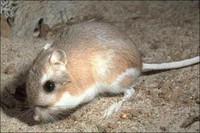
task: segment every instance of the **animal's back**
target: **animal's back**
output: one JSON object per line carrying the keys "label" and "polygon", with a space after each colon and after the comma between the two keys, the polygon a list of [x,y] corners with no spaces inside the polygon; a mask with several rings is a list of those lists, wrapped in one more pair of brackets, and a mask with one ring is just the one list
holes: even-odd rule
{"label": "animal's back", "polygon": [[63,31],[60,40],[56,42],[55,41],[56,47],[63,49],[66,53],[68,61],[67,67],[71,75],[73,81],[78,85],[84,88],[87,88],[96,82],[100,82],[111,83],[122,73],[129,68],[134,68],[140,71],[141,69],[141,60],[140,55],[133,43],[126,35],[121,32],[115,27],[108,24],[96,22],[87,22],[79,24],[73,26],[67,31]]}

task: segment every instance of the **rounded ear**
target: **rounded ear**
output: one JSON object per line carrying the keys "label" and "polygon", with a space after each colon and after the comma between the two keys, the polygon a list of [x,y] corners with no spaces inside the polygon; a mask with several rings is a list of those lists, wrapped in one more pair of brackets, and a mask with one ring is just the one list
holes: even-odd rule
{"label": "rounded ear", "polygon": [[66,53],[62,50],[60,49],[56,49],[58,50],[54,50],[50,56],[50,60],[49,58],[50,64],[57,65],[66,65],[67,61],[66,57]]}

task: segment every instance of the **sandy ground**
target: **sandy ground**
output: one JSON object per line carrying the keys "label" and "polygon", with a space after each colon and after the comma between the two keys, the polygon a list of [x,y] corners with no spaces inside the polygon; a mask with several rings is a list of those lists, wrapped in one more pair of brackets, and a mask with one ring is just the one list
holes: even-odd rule
{"label": "sandy ground", "polygon": [[[181,132],[200,132],[199,121],[193,123],[185,128],[180,127],[185,120],[199,115],[199,64],[184,68],[179,69],[146,74],[141,76],[135,88],[137,93],[127,102],[124,105],[119,112],[106,119],[102,119],[102,112],[112,104],[122,99],[122,96],[108,97],[98,97],[91,102],[79,108],[63,119],[52,123],[41,124],[34,122],[31,115],[22,109],[23,104],[7,92],[14,94],[17,87],[25,82],[26,71],[37,54],[41,49],[49,40],[26,38],[17,38],[13,39],[7,36],[10,32],[7,26],[2,26],[1,29],[1,106],[1,132],[39,132],[53,131],[72,132],[109,132],[113,131],[122,132],[157,132],[165,131],[168,132],[176,131]],[[120,19],[116,18],[112,23],[129,36],[140,51],[145,62],[158,62],[156,63],[175,61],[192,57],[199,55],[199,3],[196,1],[191,1],[187,2],[162,2],[143,4],[139,4],[136,9],[134,5],[131,12],[122,7],[123,13],[119,13]],[[136,17],[130,14],[136,10],[138,11]],[[126,114],[125,118],[120,117],[121,113]],[[104,19],[104,21],[109,21],[109,19]],[[112,16],[117,18],[117,15]]]}

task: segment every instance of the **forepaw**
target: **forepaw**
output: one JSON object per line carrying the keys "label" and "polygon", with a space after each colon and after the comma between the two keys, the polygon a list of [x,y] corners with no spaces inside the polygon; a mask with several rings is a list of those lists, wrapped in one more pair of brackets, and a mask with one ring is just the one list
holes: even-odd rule
{"label": "forepaw", "polygon": [[112,114],[118,112],[116,111],[120,111],[119,110],[122,105],[122,102],[120,102],[122,101],[118,102],[114,104],[112,104],[109,108],[105,110],[103,114],[103,118],[105,118],[111,116]]}

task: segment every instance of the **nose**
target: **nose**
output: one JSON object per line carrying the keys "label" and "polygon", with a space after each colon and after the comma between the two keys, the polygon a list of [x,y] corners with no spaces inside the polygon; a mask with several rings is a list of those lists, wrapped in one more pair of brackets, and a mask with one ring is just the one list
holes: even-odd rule
{"label": "nose", "polygon": [[35,121],[36,121],[40,122],[41,120],[39,116],[35,114],[33,117]]}
{"label": "nose", "polygon": [[41,121],[40,113],[40,109],[41,108],[37,107],[35,109],[34,117],[33,115],[34,120],[39,122],[40,121]]}
{"label": "nose", "polygon": [[48,106],[41,105],[37,105],[35,106],[34,117],[33,115],[34,120],[40,122],[42,119],[43,115],[48,107]]}

